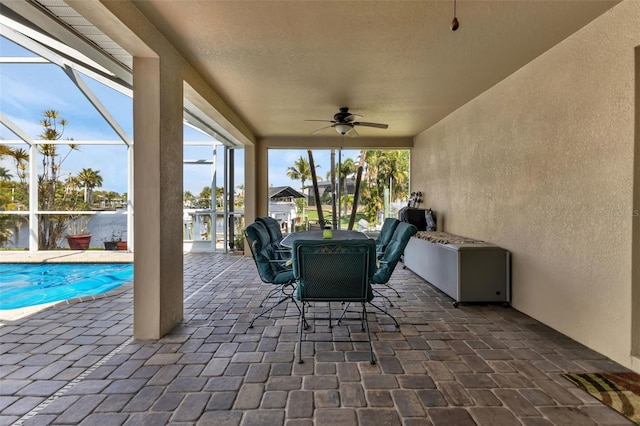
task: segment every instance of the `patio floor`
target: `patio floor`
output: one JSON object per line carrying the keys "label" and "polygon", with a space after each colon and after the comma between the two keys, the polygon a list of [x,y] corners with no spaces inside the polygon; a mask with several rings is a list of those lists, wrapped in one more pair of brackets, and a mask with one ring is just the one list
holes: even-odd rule
{"label": "patio floor", "polygon": [[[391,309],[402,326],[397,331],[388,317],[371,312],[369,317],[377,364],[369,365],[366,343],[303,343],[304,364],[297,364],[293,357],[298,335],[296,317],[259,320],[254,328],[247,329],[260,301],[271,287],[259,281],[252,258],[234,255],[197,253],[185,255],[185,321],[160,341],[132,340],[132,291],[130,285],[108,297],[78,303],[58,305],[17,320],[3,320],[0,326],[0,425],[80,424],[85,425],[333,425],[593,425],[625,425],[633,423],[561,378],[563,372],[627,371],[616,363],[511,308],[491,305],[472,305],[453,308],[450,299],[399,264],[391,281],[403,297],[391,299],[397,306]],[[327,326],[316,325],[316,335],[326,335]],[[344,334],[348,326],[333,327],[333,334]],[[297,313],[292,303],[286,313]]]}

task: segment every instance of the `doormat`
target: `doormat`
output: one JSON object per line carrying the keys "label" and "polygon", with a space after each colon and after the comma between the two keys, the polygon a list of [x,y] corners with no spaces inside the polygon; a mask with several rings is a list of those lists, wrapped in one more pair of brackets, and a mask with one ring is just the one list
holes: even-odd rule
{"label": "doormat", "polygon": [[640,425],[640,375],[632,372],[624,372],[622,373],[594,373],[572,374],[563,374],[564,377],[596,398],[619,412],[638,425]]}

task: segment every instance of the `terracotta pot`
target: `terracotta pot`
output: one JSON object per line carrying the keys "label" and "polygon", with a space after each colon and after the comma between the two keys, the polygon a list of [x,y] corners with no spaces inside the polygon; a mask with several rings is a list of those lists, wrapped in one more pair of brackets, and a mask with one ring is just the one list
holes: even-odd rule
{"label": "terracotta pot", "polygon": [[120,242],[116,242],[117,250],[127,250],[127,242],[125,241],[118,241]]}
{"label": "terracotta pot", "polygon": [[70,248],[73,250],[87,250],[89,247],[92,235],[90,233],[85,235],[73,235],[67,236],[67,240]]}

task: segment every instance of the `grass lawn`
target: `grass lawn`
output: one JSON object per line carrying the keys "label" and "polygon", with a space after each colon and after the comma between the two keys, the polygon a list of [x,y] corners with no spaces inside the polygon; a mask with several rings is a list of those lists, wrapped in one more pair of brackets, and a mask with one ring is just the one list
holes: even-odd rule
{"label": "grass lawn", "polygon": [[[317,222],[318,216],[315,206],[311,206],[304,209],[307,217],[310,222]],[[331,206],[323,206],[323,213],[326,220],[330,220],[332,212],[331,210]],[[348,227],[350,217],[350,213],[347,217],[342,217],[340,221],[342,229]],[[360,219],[366,219],[363,213],[357,212],[356,215],[355,222],[353,223],[357,224]]]}

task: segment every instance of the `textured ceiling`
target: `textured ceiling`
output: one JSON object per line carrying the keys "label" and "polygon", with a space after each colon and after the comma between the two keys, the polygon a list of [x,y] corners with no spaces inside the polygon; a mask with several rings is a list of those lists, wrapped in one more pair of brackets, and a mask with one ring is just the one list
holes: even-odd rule
{"label": "textured ceiling", "polygon": [[[470,100],[482,93],[614,6],[619,1],[459,1],[456,9],[461,28],[454,33],[448,28],[453,16],[453,1],[187,1],[141,0],[133,3],[182,53],[258,136],[306,136],[324,124],[303,121],[307,119],[331,119],[341,106],[347,106],[365,121],[389,123],[388,130],[358,127],[360,136],[413,136],[428,128]],[[337,135],[334,129],[326,129],[318,135]]]}

